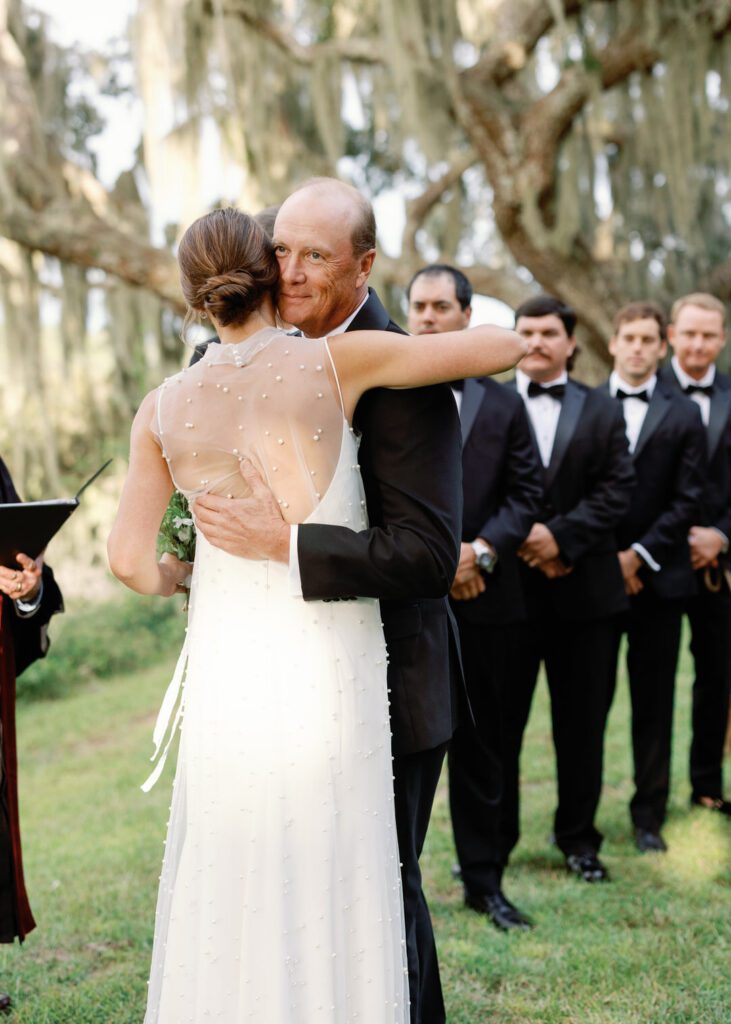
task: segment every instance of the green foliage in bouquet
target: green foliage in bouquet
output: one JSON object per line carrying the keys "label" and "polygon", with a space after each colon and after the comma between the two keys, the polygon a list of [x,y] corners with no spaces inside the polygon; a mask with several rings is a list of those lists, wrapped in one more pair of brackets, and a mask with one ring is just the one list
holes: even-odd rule
{"label": "green foliage in bouquet", "polygon": [[161,523],[157,544],[158,554],[171,553],[181,560],[190,562],[194,560],[196,544],[196,532],[189,506],[187,500],[179,491],[174,491]]}

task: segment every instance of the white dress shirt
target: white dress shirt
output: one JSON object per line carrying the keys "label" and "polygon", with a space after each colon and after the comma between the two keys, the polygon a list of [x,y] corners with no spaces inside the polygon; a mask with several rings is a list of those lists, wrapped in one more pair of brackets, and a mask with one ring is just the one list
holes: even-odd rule
{"label": "white dress shirt", "polygon": [[[536,396],[529,398],[527,394],[530,378],[519,368],[516,372],[516,387],[524,402],[533,427],[534,433],[538,444],[541,460],[545,468],[549,465],[555,439],[556,432],[561,409],[561,401],[548,394]],[[541,382],[541,386],[548,387],[559,384],[566,384],[569,375],[565,371],[549,382]]]}
{"label": "white dress shirt", "polygon": [[38,593],[31,601],[18,600],[13,601],[19,618],[30,618],[38,611],[43,597],[43,582],[41,581]]}
{"label": "white dress shirt", "polygon": [[[638,398],[629,398],[622,401],[622,406],[630,452],[634,452],[650,403]],[[617,390],[621,389],[625,394],[630,395],[647,392],[648,398],[652,399],[657,381],[656,374],[640,386],[633,386],[624,381],[615,370],[609,377],[609,389],[612,397],[616,397]]]}
{"label": "white dress shirt", "polygon": [[[649,408],[649,403],[641,399],[630,397],[622,400],[622,407],[625,423],[625,430],[630,452],[634,452],[643,425]],[[640,386],[634,386],[629,384],[621,378],[617,372],[613,370],[609,380],[609,386],[610,394],[615,397],[619,388],[628,396],[639,393],[646,392],[651,400],[658,380],[655,374]],[[648,567],[656,572],[660,571],[661,567],[642,544],[634,543],[630,546]]]}
{"label": "white dress shirt", "polygon": [[[704,376],[698,380],[692,378],[681,368],[676,356],[673,356],[671,362],[672,367],[684,391],[689,386],[696,386],[707,387],[713,385],[715,379],[716,369],[715,364],[711,364]],[[699,405],[703,423],[706,428],[709,426],[711,398],[707,395],[696,391],[687,396]]]}
{"label": "white dress shirt", "polygon": [[[289,565],[289,582],[290,594],[294,597],[303,597],[297,547],[298,541],[298,525],[294,524],[290,528]],[[329,337],[345,332],[367,301],[370,293],[367,291],[365,297],[352,313],[339,325],[334,329],[326,333]]]}

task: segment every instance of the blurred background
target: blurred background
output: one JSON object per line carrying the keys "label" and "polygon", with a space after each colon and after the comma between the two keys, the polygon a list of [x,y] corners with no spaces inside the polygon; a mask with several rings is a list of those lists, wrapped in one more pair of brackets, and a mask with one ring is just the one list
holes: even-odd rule
{"label": "blurred background", "polygon": [[111,6],[87,0],[0,0],[0,450],[24,498],[67,495],[108,456],[116,456],[113,468],[85,497],[84,506],[49,550],[68,595],[96,599],[114,587],[104,569],[103,544],[120,488],[130,422],[143,394],[189,358],[179,337],[182,309],[174,258],[176,240],[190,221],[216,204],[236,204],[251,212],[280,201],[295,183],[312,174],[339,175],[373,197],[381,245],[373,281],[397,320],[403,317],[403,287],[420,264],[439,258],[464,268],[478,290],[477,316],[510,324],[510,308],[537,290],[548,290],[572,304],[580,314],[583,350],[576,374],[593,383],[606,373],[611,316],[625,300],[651,296],[667,306],[680,293],[703,288],[727,300],[731,294],[731,133],[728,128],[731,4],[728,0],[298,0],[117,0]]}

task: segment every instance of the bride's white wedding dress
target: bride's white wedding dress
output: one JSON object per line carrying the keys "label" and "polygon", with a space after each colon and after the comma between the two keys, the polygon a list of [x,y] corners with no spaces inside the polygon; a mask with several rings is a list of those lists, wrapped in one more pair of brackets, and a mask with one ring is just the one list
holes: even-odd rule
{"label": "bride's white wedding dress", "polygon": [[[180,747],[159,895],[145,1024],[405,1024],[408,1020],[408,989],[398,853],[394,819],[385,649],[377,600],[307,602],[293,594],[286,565],[244,560],[211,546],[199,532],[185,648],[155,730],[159,745],[182,719]],[[156,433],[176,486],[191,499],[203,491],[240,496],[247,491],[237,463],[246,455],[260,468],[289,522],[327,523],[358,530],[366,526],[365,502],[356,459],[356,440],[343,417],[338,387],[326,342],[291,337],[268,327],[238,345],[210,345],[202,361],[165,382],[158,391]],[[179,716],[171,712],[182,679]]]}

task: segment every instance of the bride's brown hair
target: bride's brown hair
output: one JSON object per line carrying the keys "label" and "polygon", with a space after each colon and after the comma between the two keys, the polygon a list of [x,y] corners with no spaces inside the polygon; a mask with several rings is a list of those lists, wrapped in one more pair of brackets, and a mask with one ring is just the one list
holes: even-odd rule
{"label": "bride's brown hair", "polygon": [[230,207],[216,210],[199,218],[186,231],[179,242],[178,257],[182,290],[190,311],[212,315],[221,326],[241,324],[260,304],[267,292],[276,298],[275,293],[278,282],[278,266],[271,241],[254,218],[239,210]]}

